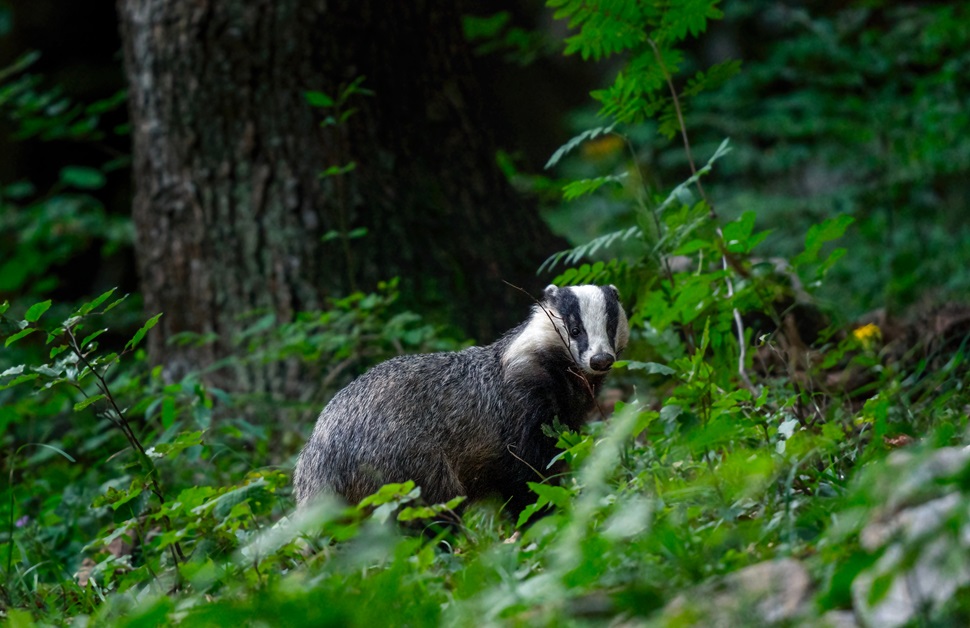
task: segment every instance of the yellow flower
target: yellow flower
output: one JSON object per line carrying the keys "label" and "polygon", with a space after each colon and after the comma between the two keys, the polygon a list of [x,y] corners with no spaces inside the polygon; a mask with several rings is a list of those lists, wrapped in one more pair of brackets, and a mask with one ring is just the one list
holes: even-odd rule
{"label": "yellow flower", "polygon": [[874,345],[882,340],[882,333],[880,328],[876,325],[870,323],[855,329],[852,333],[856,340],[860,342],[865,349],[872,349]]}
{"label": "yellow flower", "polygon": [[606,136],[584,143],[581,150],[583,155],[588,158],[597,159],[603,158],[611,155],[623,149],[624,145],[623,139],[615,135],[604,135]]}

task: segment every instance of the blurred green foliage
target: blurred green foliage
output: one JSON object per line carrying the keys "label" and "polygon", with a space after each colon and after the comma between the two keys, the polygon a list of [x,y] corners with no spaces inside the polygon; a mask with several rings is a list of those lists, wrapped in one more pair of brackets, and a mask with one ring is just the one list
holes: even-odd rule
{"label": "blurred green foliage", "polygon": [[970,8],[964,3],[860,3],[819,12],[782,5],[766,10],[754,3],[735,7],[737,23],[772,33],[773,46],[763,46],[745,62],[745,73],[697,106],[689,123],[700,142],[705,134],[730,135],[738,150],[719,190],[731,211],[754,210],[764,225],[778,225],[778,250],[784,254],[791,250],[792,238],[822,217],[838,213],[855,216],[857,226],[845,242],[851,253],[835,276],[827,296],[850,294],[851,312],[882,305],[899,309],[935,289],[938,298],[962,298],[970,288],[970,232],[963,217],[970,195],[970,115],[964,105],[970,97]]}
{"label": "blurred green foliage", "polygon": [[[697,91],[692,78],[676,82],[690,141],[700,159],[708,159],[727,136],[734,152],[707,185],[719,212],[730,218],[752,210],[760,227],[772,229],[762,255],[790,257],[796,254],[803,234],[814,223],[837,214],[852,216],[856,222],[842,243],[850,253],[818,295],[837,304],[847,318],[884,305],[897,312],[923,298],[938,301],[963,298],[970,290],[970,232],[963,217],[970,198],[970,117],[964,104],[970,100],[970,10],[964,3],[871,2],[804,6],[748,0],[723,5],[724,19],[714,27],[706,46],[672,50],[667,65],[701,77],[717,76],[713,90]],[[689,170],[678,129],[656,63],[652,74],[637,73],[639,88],[629,93],[607,90],[619,110],[657,112],[658,118],[620,128],[637,145],[632,163],[627,145],[607,138],[585,147],[582,157],[565,163],[559,173],[571,179],[636,172],[651,190],[661,190],[684,178]],[[610,229],[633,225],[624,190],[616,187],[614,197],[600,196],[549,211],[552,225],[578,243]],[[648,45],[640,39],[619,76],[636,71],[638,63],[650,65]],[[724,81],[720,75],[737,60],[742,71]],[[588,114],[575,118],[578,130],[595,125]],[[639,98],[644,85],[654,88],[653,96]]]}
{"label": "blurred green foliage", "polygon": [[[52,146],[46,150],[60,164],[58,179],[43,187],[33,181],[0,182],[0,296],[22,298],[43,296],[60,287],[58,269],[68,266],[88,248],[98,246],[101,258],[110,259],[123,248],[131,246],[133,235],[130,218],[109,213],[99,194],[111,174],[120,170],[127,174],[128,155],[113,155],[103,159],[99,166],[79,165],[64,161],[57,149]],[[27,142],[87,144],[104,147],[104,116],[121,108],[125,102],[124,91],[90,104],[77,103],[56,88],[45,88],[43,78],[30,71],[40,55],[33,53],[22,56],[13,65],[0,70],[0,113],[14,129],[11,141]],[[128,129],[122,127],[112,130],[116,134],[126,134]]]}

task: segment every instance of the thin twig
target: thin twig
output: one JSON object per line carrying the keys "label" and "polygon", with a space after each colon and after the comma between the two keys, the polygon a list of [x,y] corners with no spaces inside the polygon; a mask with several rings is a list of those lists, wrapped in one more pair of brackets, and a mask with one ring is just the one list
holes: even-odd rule
{"label": "thin twig", "polygon": [[699,177],[697,177],[697,172],[686,130],[686,126],[680,105],[678,96],[670,74],[663,60],[659,50],[652,38],[648,38],[648,43],[652,47],[656,61],[662,72],[670,93],[679,125],[683,142],[685,147],[685,151],[692,174],[695,178],[695,183],[702,198],[704,199],[708,206],[710,219],[715,219],[716,215],[712,204],[709,202]]}
{"label": "thin twig", "polygon": [[[639,162],[634,148],[628,137],[619,134],[615,134],[623,139],[631,158],[633,166],[639,179],[640,189],[637,194],[637,200],[641,207],[650,215],[653,220],[658,242],[663,239],[663,225],[656,210],[648,206],[649,195],[643,195],[641,191],[646,191],[646,185],[638,164]],[[662,255],[657,256],[670,284],[672,289],[676,289],[676,281],[670,265],[668,256]]]}
{"label": "thin twig", "polygon": [[510,443],[506,445],[508,453],[531,469],[538,477],[544,481],[546,480],[546,477],[538,470],[527,461],[511,450],[516,446]]}

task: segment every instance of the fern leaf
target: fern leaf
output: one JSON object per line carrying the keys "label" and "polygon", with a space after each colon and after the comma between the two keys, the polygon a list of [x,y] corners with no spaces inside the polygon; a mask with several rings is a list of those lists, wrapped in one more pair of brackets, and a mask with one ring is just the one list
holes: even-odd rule
{"label": "fern leaf", "polygon": [[712,169],[714,163],[723,156],[730,152],[729,139],[725,138],[712,156],[704,166],[689,178],[674,188],[656,211],[660,214],[676,202],[683,198],[689,187],[694,185],[700,178],[708,174]]}
{"label": "fern leaf", "polygon": [[594,192],[603,186],[610,183],[621,183],[628,176],[628,172],[618,175],[611,175],[575,181],[566,184],[563,188],[563,196],[565,200],[569,201]]}
{"label": "fern leaf", "polygon": [[719,0],[682,0],[678,2],[671,2],[667,10],[664,14],[660,25],[654,33],[654,38],[658,43],[671,44],[686,39],[688,33],[695,38],[706,31],[708,19],[720,19],[724,15],[716,6]]}
{"label": "fern leaf", "polygon": [[561,262],[571,265],[601,249],[606,249],[617,241],[621,240],[625,241],[634,236],[642,235],[641,228],[634,226],[629,228],[608,233],[576,247],[555,253],[545,260],[536,273],[541,273],[546,270],[551,270]]}
{"label": "fern leaf", "polygon": [[688,98],[695,96],[703,91],[715,89],[723,85],[726,81],[740,72],[741,64],[741,60],[729,60],[724,62],[714,65],[705,72],[698,72],[693,78],[689,79],[682,93],[682,97]]}
{"label": "fern leaf", "polygon": [[613,124],[605,127],[599,127],[587,130],[574,137],[554,152],[544,167],[546,169],[553,167],[567,154],[573,150],[585,141],[592,139],[605,134],[611,133],[616,125]]}

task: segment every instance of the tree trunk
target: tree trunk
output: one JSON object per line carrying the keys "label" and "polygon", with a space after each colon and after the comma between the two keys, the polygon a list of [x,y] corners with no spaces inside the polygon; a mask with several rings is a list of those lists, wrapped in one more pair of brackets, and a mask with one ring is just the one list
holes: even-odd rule
{"label": "tree trunk", "polygon": [[[148,346],[153,360],[164,363],[171,378],[210,365],[231,353],[231,338],[240,327],[239,316],[253,310],[268,311],[287,321],[296,311],[324,307],[327,298],[355,289],[371,290],[377,281],[400,275],[407,304],[423,314],[442,314],[487,342],[522,316],[529,301],[501,280],[535,290],[534,268],[557,246],[532,205],[515,195],[496,166],[492,141],[480,122],[484,93],[470,75],[469,54],[460,29],[460,9],[447,0],[387,3],[370,0],[118,0],[129,88],[136,193],[133,210],[142,287],[147,313],[165,312]],[[228,389],[291,395],[308,385],[293,368],[249,367],[211,374],[209,382]],[[335,96],[359,78],[372,95],[355,94],[337,108],[312,108],[304,96],[309,89]],[[218,335],[219,341],[202,347],[174,346],[165,341],[179,331]],[[326,116],[349,113],[344,122],[320,125]],[[351,240],[349,232],[365,227],[366,236]],[[321,177],[330,166],[350,171]]]}

